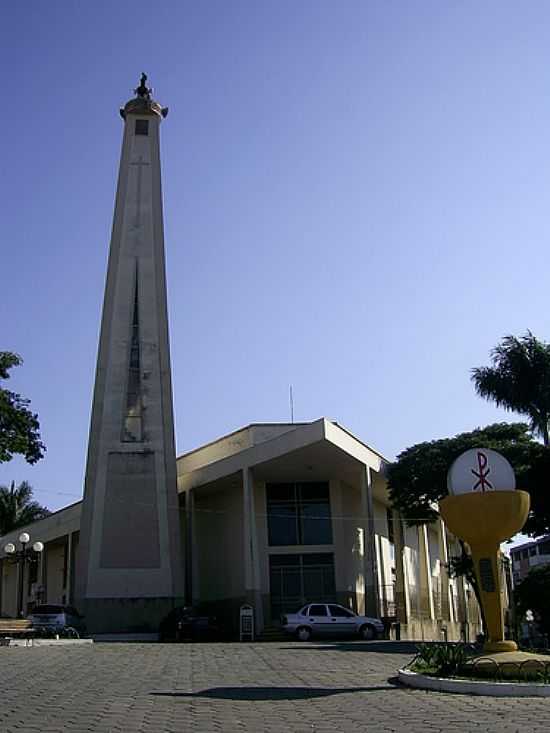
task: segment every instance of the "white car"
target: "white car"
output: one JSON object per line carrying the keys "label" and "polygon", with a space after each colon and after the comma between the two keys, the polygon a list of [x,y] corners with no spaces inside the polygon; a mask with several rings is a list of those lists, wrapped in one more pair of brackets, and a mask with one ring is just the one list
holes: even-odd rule
{"label": "white car", "polygon": [[383,634],[384,626],[380,619],[361,616],[338,604],[311,603],[306,605],[295,614],[284,614],[281,619],[283,628],[286,632],[296,635],[300,641],[307,641],[313,636],[355,635],[365,640],[372,640]]}

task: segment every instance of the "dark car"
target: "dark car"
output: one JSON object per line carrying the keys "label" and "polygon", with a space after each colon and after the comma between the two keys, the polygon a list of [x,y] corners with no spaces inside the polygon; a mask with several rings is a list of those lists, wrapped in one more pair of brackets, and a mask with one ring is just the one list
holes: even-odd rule
{"label": "dark car", "polygon": [[204,616],[199,615],[196,610],[191,607],[177,607],[170,612],[161,622],[159,626],[159,642],[208,641],[217,640],[220,636],[221,632],[216,620],[214,617]]}
{"label": "dark car", "polygon": [[28,617],[34,627],[48,629],[55,631],[60,631],[68,627],[76,629],[77,633],[84,631],[84,619],[74,607],[62,605],[42,604],[34,607]]}

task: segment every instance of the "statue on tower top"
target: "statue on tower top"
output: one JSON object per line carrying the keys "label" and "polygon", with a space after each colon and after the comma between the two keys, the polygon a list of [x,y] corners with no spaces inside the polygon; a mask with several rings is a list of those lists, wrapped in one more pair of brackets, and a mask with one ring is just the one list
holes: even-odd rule
{"label": "statue on tower top", "polygon": [[142,73],[140,79],[140,83],[138,87],[134,89],[135,97],[130,100],[119,110],[122,118],[126,119],[127,113],[142,114],[155,114],[165,118],[168,113],[168,108],[162,106],[152,98],[153,89],[148,87],[146,83],[148,78],[146,74]]}
{"label": "statue on tower top", "polygon": [[134,91],[137,96],[145,99],[149,99],[153,89],[146,86],[147,76],[145,73],[141,73],[140,84]]}

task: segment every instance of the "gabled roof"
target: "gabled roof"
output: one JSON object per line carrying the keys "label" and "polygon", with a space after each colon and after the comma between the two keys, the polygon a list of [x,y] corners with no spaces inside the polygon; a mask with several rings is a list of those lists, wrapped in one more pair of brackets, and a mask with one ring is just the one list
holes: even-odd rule
{"label": "gabled roof", "polygon": [[297,456],[299,451],[313,450],[314,446],[326,446],[355,461],[369,466],[377,472],[382,472],[387,462],[382,456],[337,423],[324,417],[311,423],[253,424],[225,436],[198,449],[182,455],[178,459],[178,476],[180,488],[205,484],[236,473],[246,467],[258,467],[271,462],[284,460],[286,456]]}

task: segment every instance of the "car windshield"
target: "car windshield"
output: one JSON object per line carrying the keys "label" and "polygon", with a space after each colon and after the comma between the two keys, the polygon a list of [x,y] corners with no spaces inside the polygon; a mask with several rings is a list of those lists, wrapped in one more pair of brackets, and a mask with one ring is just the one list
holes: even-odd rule
{"label": "car windshield", "polygon": [[37,606],[32,610],[32,614],[48,615],[64,613],[66,609],[62,606],[48,605],[40,605],[42,606]]}

